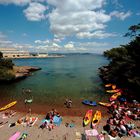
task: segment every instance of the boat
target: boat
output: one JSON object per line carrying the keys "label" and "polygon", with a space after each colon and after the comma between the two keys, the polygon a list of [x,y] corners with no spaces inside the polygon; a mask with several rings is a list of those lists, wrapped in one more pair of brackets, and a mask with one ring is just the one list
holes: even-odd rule
{"label": "boat", "polygon": [[106,90],[107,93],[111,93],[120,92],[120,89],[116,89],[112,90]]}
{"label": "boat", "polygon": [[88,125],[90,122],[92,118],[92,116],[93,110],[91,109],[92,110],[88,110],[85,115],[83,122],[84,126]]}
{"label": "boat", "polygon": [[116,89],[116,85],[112,85],[112,88],[113,90]]}
{"label": "boat", "polygon": [[99,111],[97,110],[94,115],[92,121],[92,127],[94,127],[98,124],[101,119],[101,111]]}
{"label": "boat", "polygon": [[87,100],[83,100],[82,103],[86,105],[95,106],[97,106],[97,103],[94,101]]}
{"label": "boat", "polygon": [[110,103],[98,102],[98,104],[99,104],[106,107],[110,107],[112,105]]}
{"label": "boat", "polygon": [[121,93],[122,92],[118,92],[114,94],[110,97],[110,101],[113,101],[117,99],[119,95],[120,97]]}
{"label": "boat", "polygon": [[14,101],[10,103],[1,108],[0,107],[0,111],[6,110],[7,109],[13,106],[18,102],[16,101]]}

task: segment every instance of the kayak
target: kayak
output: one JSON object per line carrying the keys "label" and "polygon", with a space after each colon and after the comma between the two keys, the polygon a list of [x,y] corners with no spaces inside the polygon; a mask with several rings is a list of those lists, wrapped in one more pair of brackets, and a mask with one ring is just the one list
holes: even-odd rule
{"label": "kayak", "polygon": [[16,132],[8,139],[11,140],[18,140],[16,139],[20,136],[20,132]]}
{"label": "kayak", "polygon": [[110,101],[113,101],[117,99],[119,95],[120,97],[121,93],[122,92],[118,92],[114,94],[110,97]]}
{"label": "kayak", "polygon": [[94,106],[98,106],[97,105],[95,101],[86,100],[83,100],[82,103],[86,105]]}
{"label": "kayak", "polygon": [[106,84],[105,87],[110,87],[114,84],[108,83],[110,84]]}
{"label": "kayak", "polygon": [[113,90],[106,90],[106,92],[111,93],[119,92],[121,90],[119,89],[115,89]]}
{"label": "kayak", "polygon": [[98,102],[98,104],[99,104],[106,107],[110,107],[112,105],[110,103]]}
{"label": "kayak", "polygon": [[116,85],[112,85],[112,88],[113,90],[116,89]]}
{"label": "kayak", "polygon": [[83,122],[85,126],[89,124],[92,118],[92,114],[93,110],[91,109],[92,110],[88,110],[85,115]]}
{"label": "kayak", "polygon": [[97,110],[94,115],[92,121],[92,127],[94,127],[98,124],[101,119],[101,112]]}
{"label": "kayak", "polygon": [[25,140],[28,134],[27,133],[23,133],[22,136],[17,140]]}
{"label": "kayak", "polygon": [[6,110],[7,109],[13,106],[18,102],[16,101],[14,101],[10,103],[1,108],[0,107],[0,111]]}
{"label": "kayak", "polygon": [[125,97],[120,97],[117,99],[121,102],[126,102],[127,101]]}

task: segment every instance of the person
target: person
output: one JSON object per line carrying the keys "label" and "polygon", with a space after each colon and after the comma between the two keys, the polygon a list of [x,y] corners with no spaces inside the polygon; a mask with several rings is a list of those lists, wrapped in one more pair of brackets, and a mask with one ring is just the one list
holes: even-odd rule
{"label": "person", "polygon": [[110,125],[111,124],[105,124],[107,125],[103,126],[103,130],[109,133],[110,133],[111,130]]}
{"label": "person", "polygon": [[40,128],[45,129],[43,128],[47,127],[47,121],[44,122],[44,123],[40,125]]}
{"label": "person", "polygon": [[72,106],[72,100],[70,98],[68,102],[68,107],[71,108]]}
{"label": "person", "polygon": [[50,113],[47,113],[45,119],[50,120]]}
{"label": "person", "polygon": [[73,100],[69,99],[70,100],[66,99],[64,104],[65,104],[67,108],[71,108],[72,106],[72,101]]}

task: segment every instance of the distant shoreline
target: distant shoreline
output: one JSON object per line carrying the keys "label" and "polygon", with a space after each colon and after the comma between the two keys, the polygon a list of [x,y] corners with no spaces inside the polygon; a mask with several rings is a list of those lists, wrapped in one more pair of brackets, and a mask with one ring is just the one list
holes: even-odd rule
{"label": "distant shoreline", "polygon": [[6,57],[4,58],[11,59],[22,59],[35,58],[62,58],[66,56],[64,55],[49,55],[47,56],[25,56],[21,57],[23,56],[17,57]]}

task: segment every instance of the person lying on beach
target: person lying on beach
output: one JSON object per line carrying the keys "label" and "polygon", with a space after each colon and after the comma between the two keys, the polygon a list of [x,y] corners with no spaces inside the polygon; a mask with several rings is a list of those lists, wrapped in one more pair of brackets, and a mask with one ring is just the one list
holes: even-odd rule
{"label": "person lying on beach", "polygon": [[16,111],[9,110],[11,111],[7,111],[2,114],[2,118],[5,119],[13,117],[16,113]]}

